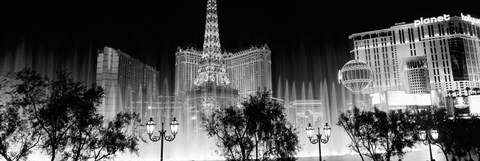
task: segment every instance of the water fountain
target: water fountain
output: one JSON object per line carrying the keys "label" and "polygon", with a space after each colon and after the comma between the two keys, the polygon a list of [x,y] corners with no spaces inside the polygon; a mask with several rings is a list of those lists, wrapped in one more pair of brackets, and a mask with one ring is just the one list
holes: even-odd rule
{"label": "water fountain", "polygon": [[[331,75],[338,69],[339,64],[343,63],[344,59],[332,59],[332,57],[320,58],[313,55],[313,60],[305,56],[300,57],[292,60],[275,61],[278,62],[296,62],[297,59],[302,59],[298,62],[313,62],[293,65],[287,65],[279,63],[276,65],[283,66],[290,73],[296,73],[294,69],[303,70],[307,69],[312,71],[307,73],[298,72],[299,75],[286,76],[278,77],[275,88],[273,90],[274,96],[284,100],[286,105],[290,102],[296,100],[320,100],[324,111],[324,115],[318,126],[327,122],[332,125],[332,135],[328,144],[324,144],[322,153],[327,156],[349,154],[349,150],[345,147],[349,141],[341,128],[335,125],[339,113],[348,109],[348,104],[352,102],[352,93],[334,82],[336,75]],[[176,116],[180,123],[179,132],[176,139],[172,142],[165,143],[164,156],[166,160],[194,160],[222,159],[215,152],[216,147],[213,139],[209,139],[202,130],[200,117],[197,108],[185,107],[184,102],[177,100],[167,100],[161,105],[147,109],[148,115],[143,118],[153,117],[157,124],[167,121]],[[90,48],[88,52],[78,51],[72,60],[67,62],[81,62],[76,66],[89,66],[86,70],[82,71],[72,65],[59,65],[55,62],[60,61],[57,56],[63,52],[47,49],[37,50],[43,53],[35,53],[30,52],[37,49],[28,48],[28,44],[20,43],[16,49],[5,51],[6,55],[2,58],[3,65],[1,66],[3,71],[17,71],[26,67],[30,67],[48,75],[46,76],[52,77],[57,69],[65,68],[73,73],[78,80],[83,81],[89,85],[95,80],[84,75],[95,75],[95,69],[90,69],[91,66],[95,66],[95,56],[92,56]],[[139,156],[127,154],[119,155],[116,160],[159,160],[159,144],[150,142],[140,144]],[[318,150],[316,145],[311,145],[308,141],[303,127],[297,127],[303,148],[297,156],[302,157],[314,156],[318,155]],[[288,53],[291,55],[299,54],[304,55],[311,52],[316,54],[325,53],[331,53],[336,56],[341,55],[346,55],[345,52],[338,51],[325,42],[318,46],[325,46],[324,50],[317,49],[313,50],[302,49],[303,53]],[[166,72],[161,88],[163,96],[172,96],[173,92],[167,91],[172,88],[168,83],[171,79],[168,72]],[[88,60],[79,59],[83,54],[81,53],[90,53]],[[33,59],[35,54],[47,55],[44,57]],[[290,116],[295,116],[297,113],[286,113]],[[144,97],[136,95],[129,98],[138,97]]]}

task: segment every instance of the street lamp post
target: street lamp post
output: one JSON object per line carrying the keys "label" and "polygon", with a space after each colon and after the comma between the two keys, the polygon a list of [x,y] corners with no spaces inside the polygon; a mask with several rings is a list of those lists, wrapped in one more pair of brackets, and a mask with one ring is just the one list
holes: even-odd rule
{"label": "street lamp post", "polygon": [[172,136],[166,136],[166,131],[164,128],[164,123],[162,122],[161,130],[159,130],[160,134],[159,136],[153,136],[153,133],[155,129],[156,124],[153,120],[153,118],[149,118],[151,119],[146,123],[147,130],[147,134],[149,135],[150,140],[154,142],[161,141],[161,153],[160,160],[163,161],[163,140],[169,141],[173,141],[178,131],[178,128],[179,124],[176,119],[175,116],[170,123],[171,133],[174,135]]}
{"label": "street lamp post", "polygon": [[436,141],[438,138],[438,131],[436,130],[432,130],[424,131],[426,130],[421,130],[420,129],[419,134],[420,139],[424,144],[429,146],[430,160],[433,161],[434,161],[432,154],[431,145],[435,143],[435,139]]}
{"label": "street lamp post", "polygon": [[318,143],[319,147],[319,161],[322,161],[321,148],[321,143],[326,144],[329,140],[330,135],[331,133],[331,129],[327,122],[323,128],[324,134],[326,138],[322,138],[322,135],[320,131],[320,128],[318,128],[318,133],[316,134],[317,138],[316,139],[312,139],[313,137],[313,133],[314,129],[311,125],[310,122],[308,126],[306,129],[305,129],[307,133],[307,136],[312,144],[314,144]]}

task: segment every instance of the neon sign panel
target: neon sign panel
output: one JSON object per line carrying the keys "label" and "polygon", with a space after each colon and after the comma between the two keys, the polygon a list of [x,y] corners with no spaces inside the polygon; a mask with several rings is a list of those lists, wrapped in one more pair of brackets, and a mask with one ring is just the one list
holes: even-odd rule
{"label": "neon sign panel", "polygon": [[480,19],[474,18],[472,18],[469,14],[465,15],[464,16],[462,12],[461,14],[461,19],[465,21],[469,22],[473,25],[478,24],[480,24]]}
{"label": "neon sign panel", "polygon": [[[414,20],[414,26],[416,27],[420,25],[425,25],[427,24],[439,22],[446,21],[450,20],[450,15],[446,14],[443,14],[442,16],[426,18],[420,17],[420,19],[418,20]],[[461,13],[461,19],[464,21],[471,23],[472,25],[479,24],[480,24],[480,19],[471,17],[469,14],[463,15],[465,14]]]}
{"label": "neon sign panel", "polygon": [[[443,14],[443,16],[434,17],[426,18],[420,17],[420,20],[414,20],[414,26],[416,27],[420,25],[423,25],[431,23],[446,21],[450,20],[450,15],[446,14]],[[462,18],[463,20],[463,17]]]}

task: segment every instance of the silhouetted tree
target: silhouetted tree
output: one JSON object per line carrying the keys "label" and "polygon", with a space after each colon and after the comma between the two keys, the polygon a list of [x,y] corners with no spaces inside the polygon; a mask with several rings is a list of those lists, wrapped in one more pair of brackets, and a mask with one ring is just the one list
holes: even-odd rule
{"label": "silhouetted tree", "polygon": [[138,143],[140,140],[145,141],[141,136],[144,128],[137,113],[129,113],[121,112],[116,115],[115,120],[110,120],[105,124],[102,115],[95,113],[78,115],[82,118],[72,128],[68,134],[69,146],[64,153],[64,160],[92,160],[97,161],[110,159],[115,156],[118,152],[122,152],[128,151],[132,153],[138,154]]}
{"label": "silhouetted tree", "polygon": [[[376,108],[372,111],[362,111],[355,107],[353,109],[341,114],[337,124],[343,127],[352,141],[352,143],[348,145],[352,150],[358,153],[361,157],[366,156],[376,161],[383,160],[389,161],[392,156],[397,156],[401,159],[406,152],[404,148],[411,148],[414,144],[413,138],[415,126],[412,115],[410,113],[401,111],[401,110],[385,112]],[[385,153],[381,153],[382,150]]]}
{"label": "silhouetted tree", "polygon": [[418,125],[420,128],[433,127],[433,129],[437,129],[439,134],[438,138],[434,143],[441,149],[448,161],[449,154],[453,159],[459,160],[466,159],[464,160],[473,159],[472,155],[477,155],[477,157],[480,157],[479,151],[480,147],[480,141],[477,136],[480,136],[480,119],[476,116],[472,116],[469,118],[460,118],[457,116],[453,116],[447,115],[446,108],[441,108],[431,111],[421,112],[417,118],[418,122]]}
{"label": "silhouetted tree", "polygon": [[273,100],[269,91],[265,90],[257,90],[256,95],[252,95],[242,103],[242,107],[232,106],[214,110],[212,114],[205,119],[205,125],[208,136],[218,139],[217,145],[220,149],[220,153],[228,160],[248,160],[255,154],[255,159],[268,160],[275,158],[286,160],[295,160],[294,156],[298,151],[300,147],[297,132],[286,119],[283,105]]}
{"label": "silhouetted tree", "polygon": [[355,107],[351,110],[346,111],[348,112],[341,113],[339,117],[339,121],[337,123],[338,126],[342,126],[352,142],[348,145],[349,148],[359,154],[360,158],[364,161],[361,145],[360,131],[364,117],[360,117],[365,115],[361,113],[364,111],[360,111],[360,109],[356,107]]}
{"label": "silhouetted tree", "polygon": [[439,134],[438,138],[433,145],[437,145],[442,151],[447,161],[449,160],[449,156],[451,156],[452,160],[460,160],[473,159],[472,155],[477,155],[479,158],[479,154],[480,140],[477,138],[480,134],[480,120],[475,116],[466,119],[464,118],[460,118],[457,116],[451,116],[447,114],[447,110],[444,108],[435,108],[432,110],[427,110],[421,111],[416,115],[416,119],[417,125],[419,129],[437,129]]}
{"label": "silhouetted tree", "polygon": [[[417,131],[422,130],[434,129],[438,130],[439,136],[433,145],[437,145],[442,151],[447,161],[449,160],[448,155],[451,151],[453,144],[452,132],[450,123],[448,123],[448,119],[447,112],[445,108],[436,109],[435,111],[430,108],[426,110],[420,110],[415,116],[415,120],[417,127]],[[417,135],[413,138],[418,142],[422,142]]]}
{"label": "silhouetted tree", "polygon": [[413,148],[415,141],[413,138],[416,134],[415,129],[415,123],[414,118],[412,113],[408,111],[398,110],[390,110],[387,115],[385,119],[383,115],[382,116],[379,127],[378,127],[381,132],[381,145],[385,151],[385,155],[384,156],[385,160],[389,161],[392,156],[397,156],[401,159],[407,153],[406,148]]}
{"label": "silhouetted tree", "polygon": [[[2,75],[0,79],[0,150],[0,154],[6,161],[16,161],[26,159],[28,155],[32,152],[31,150],[37,145],[40,140],[40,133],[33,126],[31,120],[31,111],[28,107],[32,104],[28,103],[20,104],[17,98],[23,97],[16,92],[16,88],[20,82],[15,79],[15,75],[9,72],[8,74]],[[29,91],[30,94],[36,98],[41,98],[43,93],[43,89],[35,79],[30,82],[23,82],[39,85],[29,89],[24,89]],[[20,75],[35,75],[35,73],[30,70],[23,70],[17,74]],[[40,76],[35,78],[41,80]],[[34,100],[39,101],[40,99]]]}
{"label": "silhouetted tree", "polygon": [[82,119],[82,115],[88,118],[90,114],[95,112],[96,108],[94,104],[99,102],[103,95],[103,90],[100,88],[92,88],[88,89],[83,83],[73,81],[66,72],[58,72],[56,80],[49,82],[48,87],[49,91],[49,95],[44,106],[38,107],[39,106],[34,106],[36,120],[39,125],[39,127],[46,135],[42,142],[42,148],[51,156],[51,160],[54,161],[58,152],[64,151],[69,142],[69,132],[79,132],[74,128],[86,125],[79,125],[84,123],[84,119]]}
{"label": "silhouetted tree", "polygon": [[[254,138],[255,148],[255,159],[264,158],[269,158],[273,156],[286,159],[287,158],[293,159],[296,153],[300,147],[298,145],[299,140],[298,139],[297,134],[294,129],[287,120],[284,112],[285,108],[278,101],[274,101],[271,97],[271,93],[265,89],[258,89],[255,95],[250,95],[248,99],[241,103],[245,110],[243,110],[246,117],[248,127],[248,132],[249,136]],[[260,152],[262,156],[258,156]]]}
{"label": "silhouetted tree", "polygon": [[123,152],[129,150],[136,153],[142,126],[138,114],[132,113],[119,113],[115,119],[105,123],[102,115],[97,112],[97,107],[101,102],[104,93],[102,88],[97,86],[89,88],[81,82],[76,82],[65,72],[59,72],[56,79],[52,81],[42,77],[34,71],[30,70],[25,70],[15,74],[15,78],[20,81],[15,90],[16,94],[14,98],[16,104],[27,106],[29,111],[33,129],[42,134],[41,137],[40,148],[46,151],[51,157],[52,161],[61,156],[62,160],[98,160],[109,159],[118,152]]}
{"label": "silhouetted tree", "polygon": [[231,106],[223,109],[219,109],[212,112],[211,116],[207,120],[205,125],[209,137],[214,137],[218,139],[217,146],[220,150],[220,154],[224,156],[228,160],[245,160],[250,157],[250,153],[253,149],[254,145],[253,141],[247,135],[246,119],[245,118],[242,110],[235,106]]}
{"label": "silhouetted tree", "polygon": [[143,124],[141,123],[140,116],[136,113],[122,113],[117,114],[115,120],[109,121],[107,126],[103,126],[93,133],[90,134],[96,137],[92,137],[88,142],[87,154],[90,154],[90,158],[92,158],[96,161],[112,158],[116,153],[120,152],[124,152],[127,150],[132,153],[138,154],[138,142],[140,141],[147,142],[140,136],[144,131]]}

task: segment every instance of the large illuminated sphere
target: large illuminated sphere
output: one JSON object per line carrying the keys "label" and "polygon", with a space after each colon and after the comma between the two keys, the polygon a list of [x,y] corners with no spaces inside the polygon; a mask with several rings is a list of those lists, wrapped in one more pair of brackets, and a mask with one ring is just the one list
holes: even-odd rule
{"label": "large illuminated sphere", "polygon": [[346,63],[338,73],[339,84],[340,83],[342,83],[346,88],[355,93],[359,93],[361,92],[372,82],[373,78],[373,73],[371,69],[368,64],[367,65],[364,61],[358,60],[350,60],[350,61]]}

